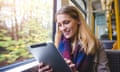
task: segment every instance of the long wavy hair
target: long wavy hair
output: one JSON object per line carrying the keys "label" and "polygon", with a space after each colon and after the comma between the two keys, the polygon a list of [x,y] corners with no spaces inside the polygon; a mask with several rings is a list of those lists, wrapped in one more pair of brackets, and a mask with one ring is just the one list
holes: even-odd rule
{"label": "long wavy hair", "polygon": [[[88,54],[94,54],[96,50],[96,47],[97,49],[99,45],[97,44],[99,44],[97,39],[94,35],[93,33],[92,35],[92,33],[86,23],[86,22],[81,13],[76,7],[72,6],[65,6],[63,7],[59,10],[58,11],[56,14],[56,16],[60,14],[66,14],[73,18],[73,19],[81,21],[80,22],[80,24],[78,28],[79,28],[78,31],[78,35],[77,33],[78,37],[77,35],[78,38],[77,38],[80,42],[85,53]],[[57,25],[56,23],[56,27],[55,42],[55,46],[58,47],[62,34],[59,30],[58,26]]]}

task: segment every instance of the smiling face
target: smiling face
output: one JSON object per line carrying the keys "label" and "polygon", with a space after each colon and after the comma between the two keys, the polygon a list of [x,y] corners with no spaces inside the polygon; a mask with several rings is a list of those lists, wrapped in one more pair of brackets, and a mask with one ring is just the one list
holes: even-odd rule
{"label": "smiling face", "polygon": [[59,30],[60,31],[61,31],[65,38],[69,39],[74,37],[77,32],[78,24],[79,24],[77,20],[73,19],[73,18],[66,14],[58,14],[57,17],[56,17]]}

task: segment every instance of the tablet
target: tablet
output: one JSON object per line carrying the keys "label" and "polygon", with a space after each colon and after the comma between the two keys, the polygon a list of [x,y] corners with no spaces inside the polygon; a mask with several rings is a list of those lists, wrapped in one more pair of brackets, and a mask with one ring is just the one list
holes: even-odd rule
{"label": "tablet", "polygon": [[41,43],[39,44],[35,44],[28,47],[29,51],[32,53],[33,57],[36,57],[34,58],[40,62],[42,62],[49,65],[53,68],[53,72],[73,72],[71,70],[67,64],[64,60],[64,58],[62,57],[57,49],[57,47],[56,49],[53,43]]}

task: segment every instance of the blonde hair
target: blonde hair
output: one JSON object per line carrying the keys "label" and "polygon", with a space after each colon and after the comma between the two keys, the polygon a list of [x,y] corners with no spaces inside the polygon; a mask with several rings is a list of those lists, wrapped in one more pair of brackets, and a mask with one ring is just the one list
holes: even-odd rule
{"label": "blonde hair", "polygon": [[[91,31],[90,33],[90,30],[86,23],[86,22],[82,15],[76,7],[72,6],[66,6],[64,7],[63,7],[58,11],[56,15],[62,14],[66,14],[72,17],[73,19],[81,21],[80,22],[80,23],[78,31],[78,37],[77,35],[79,42],[80,40],[83,49],[86,54],[94,54],[96,49],[98,45],[98,41],[94,35],[94,33],[93,35]],[[61,37],[62,34],[59,30],[56,24],[56,28],[55,43],[56,47],[58,47]]]}

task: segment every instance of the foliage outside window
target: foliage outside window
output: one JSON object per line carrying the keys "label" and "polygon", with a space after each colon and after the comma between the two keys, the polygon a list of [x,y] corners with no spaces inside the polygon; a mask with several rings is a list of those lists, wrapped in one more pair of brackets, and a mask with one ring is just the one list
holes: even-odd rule
{"label": "foliage outside window", "polygon": [[13,63],[21,61],[32,57],[29,53],[27,49],[27,46],[34,43],[39,43],[48,41],[52,40],[52,29],[53,5],[53,1],[49,0],[0,0],[0,67]]}

